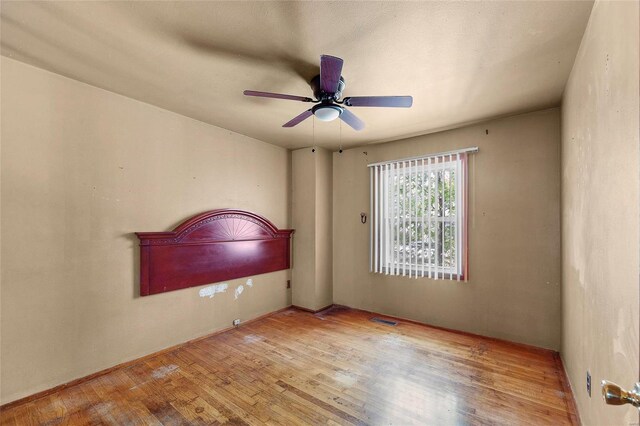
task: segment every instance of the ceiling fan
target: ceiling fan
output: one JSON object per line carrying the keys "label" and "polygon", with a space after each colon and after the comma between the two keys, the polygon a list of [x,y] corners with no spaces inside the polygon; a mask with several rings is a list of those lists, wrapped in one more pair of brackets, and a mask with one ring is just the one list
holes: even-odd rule
{"label": "ceiling fan", "polygon": [[412,106],[412,96],[372,96],[346,97],[341,100],[342,92],[345,87],[345,81],[341,75],[343,64],[342,59],[328,55],[321,55],[320,74],[316,76],[309,82],[315,98],[258,91],[245,90],[244,95],[248,96],[263,97],[316,103],[313,107],[305,111],[283,125],[283,127],[293,127],[313,115],[321,121],[331,121],[339,118],[357,131],[364,129],[364,122],[344,107],[402,107],[407,108]]}

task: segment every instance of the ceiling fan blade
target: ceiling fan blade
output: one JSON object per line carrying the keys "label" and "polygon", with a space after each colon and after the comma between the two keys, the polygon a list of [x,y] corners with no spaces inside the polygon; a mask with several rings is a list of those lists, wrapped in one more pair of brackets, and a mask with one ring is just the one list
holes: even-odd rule
{"label": "ceiling fan blade", "polygon": [[337,92],[343,65],[343,60],[339,58],[328,55],[321,55],[320,74],[320,89],[326,93],[333,94]]}
{"label": "ceiling fan blade", "polygon": [[356,116],[348,110],[344,109],[342,113],[340,114],[339,118],[350,126],[355,130],[358,131],[362,130],[365,126],[363,122]]}
{"label": "ceiling fan blade", "polygon": [[291,100],[306,102],[311,102],[312,100],[311,98],[292,95],[281,94],[268,92],[264,92],[248,90],[246,90],[242,93],[247,96],[261,97],[272,98],[280,99]]}
{"label": "ceiling fan blade", "polygon": [[306,111],[305,111],[283,125],[282,127],[293,127],[295,126],[309,117],[313,114],[311,109],[310,109]]}
{"label": "ceiling fan blade", "polygon": [[407,108],[412,106],[412,102],[413,100],[411,96],[365,96],[361,97],[346,97],[344,100],[344,104],[348,106],[359,107],[402,107]]}

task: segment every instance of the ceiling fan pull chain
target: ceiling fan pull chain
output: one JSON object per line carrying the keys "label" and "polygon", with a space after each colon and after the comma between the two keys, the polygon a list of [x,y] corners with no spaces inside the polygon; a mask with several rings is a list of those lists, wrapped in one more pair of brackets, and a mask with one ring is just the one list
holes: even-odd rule
{"label": "ceiling fan pull chain", "polygon": [[315,152],[315,116],[313,116],[312,119],[312,141],[313,147],[312,152]]}

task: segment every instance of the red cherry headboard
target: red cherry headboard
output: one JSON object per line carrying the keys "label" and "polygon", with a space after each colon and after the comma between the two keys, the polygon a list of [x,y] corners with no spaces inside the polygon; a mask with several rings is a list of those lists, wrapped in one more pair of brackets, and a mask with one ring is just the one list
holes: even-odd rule
{"label": "red cherry headboard", "polygon": [[144,296],[159,293],[286,269],[290,268],[290,237],[294,230],[280,230],[265,218],[254,213],[232,209],[220,209],[199,214],[187,220],[170,232],[135,232],[140,240],[140,295]]}

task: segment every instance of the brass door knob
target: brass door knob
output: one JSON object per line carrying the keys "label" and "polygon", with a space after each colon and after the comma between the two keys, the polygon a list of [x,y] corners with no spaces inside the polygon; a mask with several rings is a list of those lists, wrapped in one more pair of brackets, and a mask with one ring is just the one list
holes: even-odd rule
{"label": "brass door knob", "polygon": [[613,405],[617,405],[630,404],[640,409],[640,382],[635,384],[633,390],[627,391],[616,384],[605,380],[601,381],[603,399],[605,400],[606,404]]}

